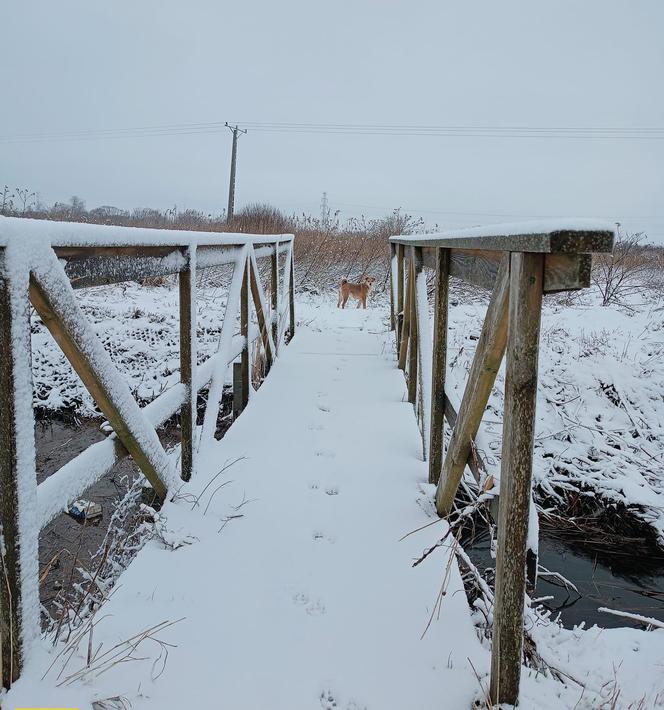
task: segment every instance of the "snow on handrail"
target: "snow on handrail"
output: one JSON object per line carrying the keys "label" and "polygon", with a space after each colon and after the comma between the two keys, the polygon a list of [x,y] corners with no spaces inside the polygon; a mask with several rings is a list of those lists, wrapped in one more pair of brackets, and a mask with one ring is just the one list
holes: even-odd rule
{"label": "snow on handrail", "polygon": [[591,252],[604,253],[612,250],[616,226],[607,222],[585,219],[555,219],[543,221],[531,221],[491,225],[442,231],[436,233],[392,236],[389,242],[411,246],[421,246],[498,251],[516,251],[546,253],[584,253]]}
{"label": "snow on handrail", "polygon": [[44,244],[54,247],[154,247],[167,246],[182,247],[195,245],[200,246],[242,246],[246,244],[252,244],[261,246],[292,242],[295,237],[291,234],[271,235],[164,229],[158,229],[52,221],[0,216],[0,247],[7,246],[11,240],[19,240],[28,247],[31,243]]}

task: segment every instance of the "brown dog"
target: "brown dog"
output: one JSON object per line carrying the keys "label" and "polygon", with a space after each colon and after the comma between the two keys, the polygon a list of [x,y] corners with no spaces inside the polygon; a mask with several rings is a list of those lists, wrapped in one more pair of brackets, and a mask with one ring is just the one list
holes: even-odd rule
{"label": "brown dog", "polygon": [[370,276],[366,276],[357,284],[351,283],[346,279],[342,279],[339,288],[339,294],[338,307],[345,308],[348,298],[351,296],[358,300],[357,308],[362,307],[366,309],[367,298],[375,283],[376,279]]}

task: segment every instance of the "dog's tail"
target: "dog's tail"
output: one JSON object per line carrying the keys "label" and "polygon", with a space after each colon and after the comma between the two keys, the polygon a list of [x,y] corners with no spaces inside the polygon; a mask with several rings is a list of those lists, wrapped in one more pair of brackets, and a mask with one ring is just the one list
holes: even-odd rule
{"label": "dog's tail", "polygon": [[341,283],[342,285],[348,283],[348,280],[345,278],[344,277],[341,281]]}

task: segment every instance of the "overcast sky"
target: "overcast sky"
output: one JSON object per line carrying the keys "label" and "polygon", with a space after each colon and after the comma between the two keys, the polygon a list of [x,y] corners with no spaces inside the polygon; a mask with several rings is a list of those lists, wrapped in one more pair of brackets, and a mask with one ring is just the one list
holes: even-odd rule
{"label": "overcast sky", "polygon": [[[25,134],[228,121],[458,126],[664,128],[664,3],[660,0],[508,1],[466,2],[374,0],[227,2],[215,0],[115,0],[103,3],[83,0],[5,2],[0,13],[0,139]],[[399,206],[443,227],[545,216],[605,217],[664,242],[664,140],[648,138],[524,138],[445,136],[278,133],[251,131],[239,140],[236,205],[266,200],[287,210],[318,213],[322,191],[327,191],[331,210],[374,216]],[[227,129],[212,133],[86,140],[0,141],[0,184],[30,186],[48,203],[80,194],[89,208],[97,205],[183,207],[219,212],[226,206],[231,138]]]}

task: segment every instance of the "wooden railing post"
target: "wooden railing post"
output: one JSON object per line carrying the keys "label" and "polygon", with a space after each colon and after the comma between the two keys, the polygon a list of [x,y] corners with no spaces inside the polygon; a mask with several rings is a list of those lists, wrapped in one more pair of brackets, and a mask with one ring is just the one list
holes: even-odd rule
{"label": "wooden railing post", "polygon": [[449,249],[439,247],[436,251],[436,278],[432,370],[431,419],[431,427],[429,453],[429,483],[437,484],[440,477],[443,460],[443,450],[445,407],[445,388],[448,318],[449,264]]}
{"label": "wooden railing post", "polygon": [[295,333],[295,301],[294,278],[294,246],[291,241],[290,275],[289,284],[289,305],[290,327],[290,332],[289,339],[292,339]]}
{"label": "wooden railing post", "polygon": [[396,303],[396,331],[397,353],[400,352],[404,315],[404,245],[398,243],[397,248],[397,266]]}
{"label": "wooden railing post", "polygon": [[[0,552],[0,662],[2,687],[8,689],[19,676],[23,662],[23,649],[25,638],[38,636],[39,628],[38,609],[37,530],[34,526],[34,509],[36,505],[36,478],[34,456],[34,432],[32,402],[32,380],[30,350],[30,319],[26,272],[24,293],[17,294],[15,285],[4,277],[4,250],[0,248],[0,519],[3,546]],[[21,526],[23,517],[29,517],[31,524]],[[30,599],[28,608],[24,609],[25,594]],[[19,529],[24,534],[19,538]]]}
{"label": "wooden railing post", "polygon": [[409,276],[409,319],[410,325],[409,329],[408,370],[408,400],[411,404],[416,405],[417,397],[418,371],[418,330],[416,300],[416,289],[415,285],[416,277],[415,254],[415,248],[411,248],[411,252]]}
{"label": "wooden railing post", "polygon": [[399,344],[398,361],[398,367],[406,373],[406,365],[408,358],[408,351],[410,338],[411,318],[411,280],[410,263],[404,259],[404,266],[408,273],[404,286],[404,303],[402,308],[403,314]]}
{"label": "wooden railing post", "polygon": [[396,285],[395,281],[396,271],[396,246],[394,243],[390,243],[390,261],[389,265],[390,287],[390,330],[395,330],[396,319],[395,308],[395,291]]}
{"label": "wooden railing post", "polygon": [[279,241],[273,246],[273,252],[271,256],[271,324],[272,338],[275,350],[275,357],[278,353],[279,345],[279,277]]}
{"label": "wooden railing post", "polygon": [[186,481],[190,480],[194,465],[194,437],[197,415],[197,394],[193,385],[196,362],[196,297],[195,293],[196,269],[195,262],[196,256],[195,247],[191,246],[187,251],[188,269],[179,273],[180,360],[180,382],[186,386],[186,396],[180,411],[181,439],[181,478]]}
{"label": "wooden railing post", "polygon": [[543,283],[544,256],[536,253],[513,253],[511,257],[508,332],[498,531],[498,545],[496,563],[496,589],[493,628],[491,681],[490,688],[491,699],[494,703],[516,704],[518,698],[523,646],[523,618],[525,586],[526,551],[532,472],[532,462],[538,370],[538,355]]}
{"label": "wooden railing post", "polygon": [[250,259],[247,257],[244,267],[244,272],[241,290],[240,307],[240,333],[244,340],[241,356],[241,377],[240,412],[246,407],[249,399],[250,373],[249,350],[249,319],[250,279],[249,275],[250,263]]}

